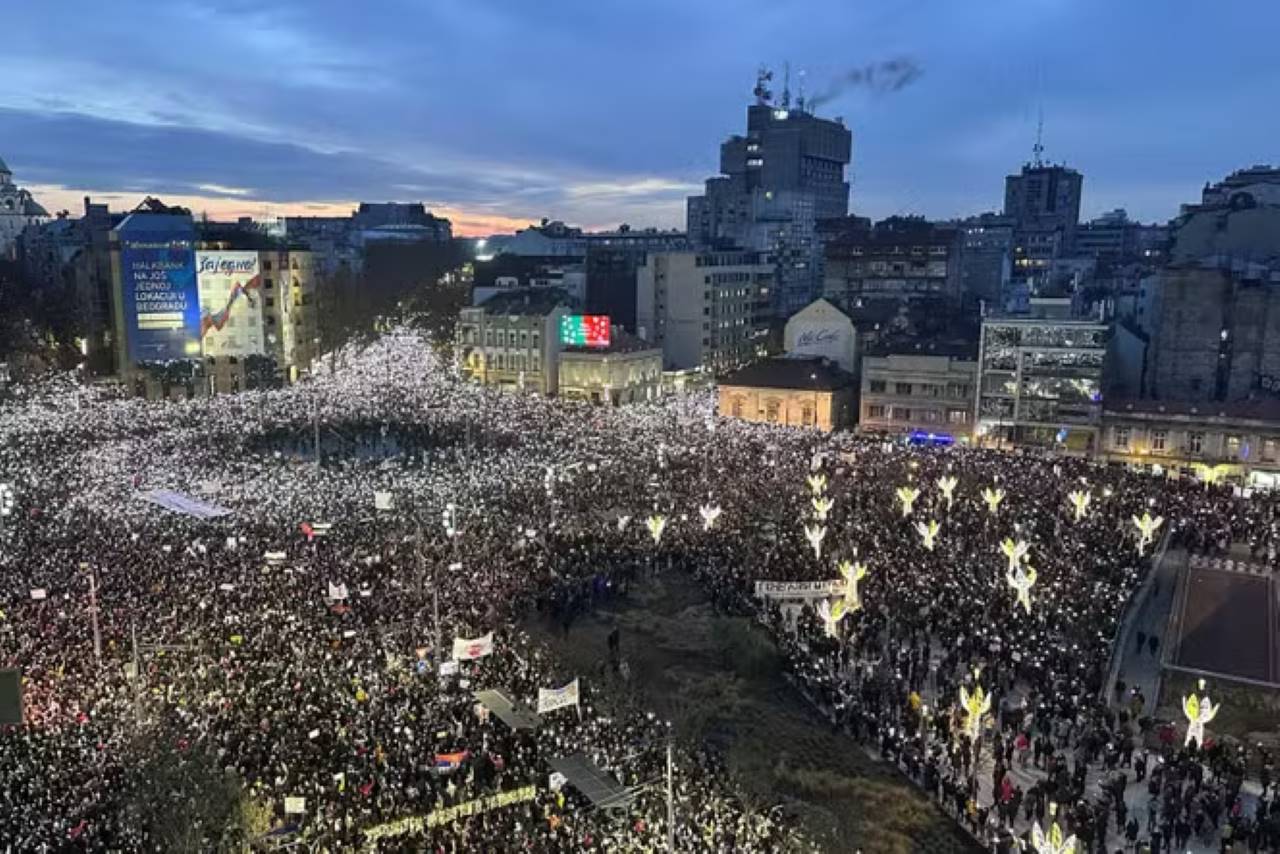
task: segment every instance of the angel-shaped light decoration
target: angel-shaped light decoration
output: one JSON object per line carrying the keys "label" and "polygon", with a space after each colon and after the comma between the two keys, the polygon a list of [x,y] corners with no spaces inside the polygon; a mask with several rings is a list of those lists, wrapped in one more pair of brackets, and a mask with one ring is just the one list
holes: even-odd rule
{"label": "angel-shaped light decoration", "polygon": [[1004,490],[999,488],[994,489],[990,488],[985,488],[982,493],[982,497],[988,507],[989,512],[993,515],[997,514],[999,506],[1005,496]]}
{"label": "angel-shaped light decoration", "polygon": [[659,515],[652,515],[646,520],[646,524],[654,542],[655,546],[659,544],[666,525],[666,517]]}
{"label": "angel-shaped light decoration", "polygon": [[1075,521],[1078,522],[1084,517],[1091,502],[1092,498],[1091,494],[1084,490],[1076,490],[1069,493],[1068,497],[1075,510]]}
{"label": "angel-shaped light decoration", "polygon": [[902,506],[902,515],[905,517],[911,515],[914,502],[920,494],[920,490],[914,486],[904,485],[897,489],[896,494]]}
{"label": "angel-shaped light decoration", "polygon": [[1007,558],[1009,562],[1009,571],[1011,572],[1018,568],[1021,563],[1029,553],[1029,545],[1024,541],[1019,540],[1016,543],[1013,539],[1006,537],[1001,543],[1000,547],[1002,552]]}
{"label": "angel-shaped light decoration", "polygon": [[855,563],[848,560],[843,560],[838,565],[838,570],[846,582],[844,601],[849,612],[855,612],[860,609],[862,605],[860,595],[859,583],[867,575],[868,569],[865,563],[859,562]]}
{"label": "angel-shaped light decoration", "polygon": [[811,490],[815,496],[823,494],[826,490],[827,480],[825,474],[819,473],[808,475],[807,482]]}
{"label": "angel-shaped light decoration", "polygon": [[960,702],[966,716],[961,730],[966,734],[976,743],[980,734],[982,717],[990,711],[991,705],[991,696],[986,693],[981,684],[975,684],[974,690],[971,694],[963,684],[960,688]]}
{"label": "angel-shaped light decoration", "polygon": [[1183,711],[1189,722],[1184,745],[1189,745],[1194,739],[1198,747],[1203,747],[1205,732],[1205,725],[1214,719],[1220,710],[1221,704],[1214,705],[1205,691],[1205,682],[1202,678],[1197,684],[1202,695],[1193,694],[1183,698]]}
{"label": "angel-shaped light decoration", "polygon": [[1143,517],[1133,516],[1132,519],[1140,534],[1138,545],[1138,553],[1139,557],[1143,556],[1146,546],[1153,542],[1155,532],[1163,524],[1163,516],[1152,517],[1148,511],[1144,511]]}
{"label": "angel-shaped light decoration", "polygon": [[933,551],[940,528],[940,523],[935,520],[930,520],[927,524],[921,521],[916,523],[916,529],[920,534],[923,540],[924,547],[929,551]]}
{"label": "angel-shaped light decoration", "polygon": [[1037,571],[1029,565],[1024,566],[1019,565],[1007,572],[1006,579],[1008,584],[1015,590],[1017,597],[1017,602],[1022,605],[1025,611],[1029,614],[1031,609],[1030,594],[1031,587],[1036,583]]}
{"label": "angel-shaped light decoration", "polygon": [[819,602],[817,612],[819,617],[823,622],[828,637],[836,637],[839,621],[849,613],[844,599],[829,600],[824,599]]}
{"label": "angel-shaped light decoration", "polygon": [[806,538],[813,549],[815,554],[815,558],[821,559],[821,544],[827,533],[827,527],[816,525],[804,527]]}
{"label": "angel-shaped light decoration", "polygon": [[824,523],[834,505],[834,500],[827,496],[822,496],[812,498],[812,504],[817,520]]}
{"label": "angel-shaped light decoration", "polygon": [[617,520],[618,530],[620,532],[624,531],[627,527],[632,517],[629,515],[620,515]]}
{"label": "angel-shaped light decoration", "polygon": [[1218,464],[1211,466],[1204,463],[1192,463],[1192,467],[1201,481],[1205,484],[1206,488],[1211,485],[1220,482],[1229,470],[1228,466],[1224,464]]}
{"label": "angel-shaped light decoration", "polygon": [[1056,813],[1056,805],[1050,804],[1050,828],[1047,834],[1043,831],[1038,823],[1032,825],[1032,846],[1036,854],[1077,854],[1078,843],[1075,835],[1065,836],[1055,817]]}
{"label": "angel-shaped light decoration", "polygon": [[938,479],[936,483],[946,500],[948,511],[952,506],[954,490],[958,484],[958,478],[948,475]]}
{"label": "angel-shaped light decoration", "polygon": [[704,531],[710,531],[722,513],[722,509],[717,505],[701,505],[699,512],[703,521]]}

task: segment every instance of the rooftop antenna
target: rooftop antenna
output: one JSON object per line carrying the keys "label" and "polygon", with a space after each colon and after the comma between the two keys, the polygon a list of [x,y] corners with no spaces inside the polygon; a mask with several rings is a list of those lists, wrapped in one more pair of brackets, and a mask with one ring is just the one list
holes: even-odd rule
{"label": "rooftop antenna", "polygon": [[1044,148],[1042,143],[1044,122],[1043,109],[1043,105],[1040,105],[1039,112],[1036,139],[1033,149],[1034,166],[1039,167],[1043,166],[1042,155]]}
{"label": "rooftop antenna", "polygon": [[757,104],[763,106],[767,106],[770,102],[772,98],[772,93],[767,86],[768,82],[772,80],[773,74],[766,66],[762,65],[758,68],[756,85],[752,93],[755,95]]}
{"label": "rooftop antenna", "polygon": [[790,68],[789,61],[784,63],[784,87],[782,93],[781,107],[785,110],[790,109]]}
{"label": "rooftop antenna", "polygon": [[799,93],[797,99],[797,109],[802,112],[805,112],[806,101],[804,85],[805,81],[806,73],[803,69],[798,72],[799,80]]}

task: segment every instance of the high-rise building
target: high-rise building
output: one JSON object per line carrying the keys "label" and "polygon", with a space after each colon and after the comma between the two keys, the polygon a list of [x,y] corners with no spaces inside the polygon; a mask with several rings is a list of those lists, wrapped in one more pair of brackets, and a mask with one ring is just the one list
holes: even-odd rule
{"label": "high-rise building", "polygon": [[823,297],[847,310],[866,299],[933,300],[958,306],[962,298],[961,257],[961,239],[958,228],[934,224],[919,217],[891,217],[870,228],[852,228],[827,241],[824,248],[825,259]]}
{"label": "high-rise building", "polygon": [[962,237],[961,266],[962,290],[967,298],[992,306],[1001,306],[1011,276],[1014,245],[1014,223],[1011,218],[991,212],[963,219],[958,224]]}
{"label": "high-rise building", "polygon": [[762,74],[756,88],[756,103],[748,107],[746,135],[733,135],[720,146],[720,175],[706,180],[704,194],[687,200],[687,230],[692,245],[700,247],[733,247],[771,253],[776,266],[776,287],[772,298],[775,311],[784,317],[806,306],[821,290],[822,250],[816,234],[817,220],[846,216],[850,189],[844,172],[851,159],[852,134],[840,121],[820,118],[805,110],[803,102],[792,105],[788,94],[777,104],[766,87],[767,74]]}
{"label": "high-rise building", "polygon": [[1025,285],[1033,292],[1038,292],[1051,282],[1053,261],[1071,254],[1078,225],[1083,178],[1079,172],[1064,166],[1040,162],[1038,144],[1036,162],[1024,164],[1020,174],[1006,176],[1004,214],[1014,221],[1014,250],[1012,262],[1012,279]]}

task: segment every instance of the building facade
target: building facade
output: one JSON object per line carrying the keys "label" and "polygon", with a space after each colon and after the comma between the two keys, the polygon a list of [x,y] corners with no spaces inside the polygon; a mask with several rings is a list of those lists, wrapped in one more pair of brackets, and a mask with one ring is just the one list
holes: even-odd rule
{"label": "building facade", "polygon": [[672,371],[703,367],[717,372],[737,366],[761,355],[767,347],[774,268],[767,255],[748,251],[692,251],[651,253],[637,271],[637,330],[640,337],[662,349],[665,368]]}
{"label": "building facade", "polygon": [[0,158],[0,259],[16,257],[17,241],[26,228],[40,225],[48,221],[50,215],[32,196],[29,191],[20,188],[12,181],[12,173],[4,161]]}
{"label": "building facade", "polygon": [[783,348],[786,354],[823,357],[834,363],[843,370],[856,374],[858,362],[857,335],[853,321],[836,306],[824,299],[819,299],[788,319],[784,329]]}
{"label": "building facade", "polygon": [[585,313],[609,316],[614,324],[622,327],[633,334],[637,332],[637,271],[650,253],[688,250],[690,244],[684,232],[652,229],[634,229],[624,226],[615,231],[588,233],[585,262]]}
{"label": "building facade", "polygon": [[611,334],[611,346],[604,348],[566,347],[559,352],[558,393],[562,398],[588,401],[595,404],[620,405],[654,400],[661,396],[663,386],[662,351],[650,346],[615,327]]}
{"label": "building facade", "polygon": [[961,288],[967,300],[995,307],[1001,306],[1010,280],[1014,250],[1014,222],[1012,218],[989,212],[962,220],[956,225],[961,233]]}
{"label": "building facade", "polygon": [[818,429],[828,431],[851,425],[855,417],[856,378],[824,359],[788,356],[760,361],[721,378],[718,389],[718,411],[721,416],[765,423]]}
{"label": "building facade", "polygon": [[942,354],[923,352],[891,352],[863,357],[862,362],[859,431],[888,433],[921,433],[967,440],[974,430],[974,404],[978,365],[971,354]]}
{"label": "building facade", "polygon": [[475,381],[505,390],[553,396],[558,391],[559,319],[569,313],[563,291],[524,289],[495,296],[481,305],[461,309],[456,331],[459,364],[464,375]]}
{"label": "building facade", "polygon": [[828,241],[823,249],[825,259],[823,297],[839,306],[852,307],[864,300],[892,299],[899,300],[939,300],[958,305],[962,300],[961,235],[956,227],[939,225],[914,217],[891,217],[868,229],[850,229]]}
{"label": "building facade", "polygon": [[1067,300],[1062,306],[1042,306],[1041,316],[1021,317],[988,317],[983,320],[979,349],[979,372],[976,390],[976,433],[985,443],[1047,446],[1089,454],[1096,452],[1100,422],[1103,378],[1108,346],[1108,326],[1098,321],[1048,315],[1065,312]]}

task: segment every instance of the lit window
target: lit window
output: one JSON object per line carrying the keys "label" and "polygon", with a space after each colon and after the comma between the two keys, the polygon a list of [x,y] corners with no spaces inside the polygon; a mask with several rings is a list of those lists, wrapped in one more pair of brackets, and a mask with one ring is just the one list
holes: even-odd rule
{"label": "lit window", "polygon": [[1126,427],[1118,427],[1114,429],[1114,446],[1118,449],[1128,449],[1130,441],[1130,428]]}

